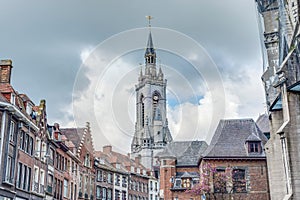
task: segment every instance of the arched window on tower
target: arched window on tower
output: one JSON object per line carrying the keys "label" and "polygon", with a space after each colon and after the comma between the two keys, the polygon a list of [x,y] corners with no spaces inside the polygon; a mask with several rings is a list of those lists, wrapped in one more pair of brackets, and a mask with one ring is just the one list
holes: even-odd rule
{"label": "arched window on tower", "polygon": [[144,109],[145,109],[143,100],[144,98],[143,93],[140,98],[140,102],[141,112],[141,124],[143,128],[145,123]]}

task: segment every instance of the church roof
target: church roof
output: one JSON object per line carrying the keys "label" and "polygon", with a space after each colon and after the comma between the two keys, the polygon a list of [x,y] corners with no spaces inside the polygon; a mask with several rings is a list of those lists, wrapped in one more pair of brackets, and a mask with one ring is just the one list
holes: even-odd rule
{"label": "church roof", "polygon": [[248,154],[248,149],[246,146],[246,141],[262,141],[262,145],[266,144],[267,139],[265,136],[257,126],[253,119],[234,119],[230,120],[220,120],[219,124],[212,139],[211,143],[207,149],[204,154],[204,158],[231,158],[235,157],[238,158],[259,157],[265,158],[265,155],[263,151],[259,154],[251,155]]}
{"label": "church roof", "polygon": [[179,166],[197,166],[200,158],[201,158],[208,145],[205,141],[172,141],[174,142],[169,143],[163,151],[157,154],[157,156],[162,158],[165,157],[172,157],[176,158],[176,165]]}

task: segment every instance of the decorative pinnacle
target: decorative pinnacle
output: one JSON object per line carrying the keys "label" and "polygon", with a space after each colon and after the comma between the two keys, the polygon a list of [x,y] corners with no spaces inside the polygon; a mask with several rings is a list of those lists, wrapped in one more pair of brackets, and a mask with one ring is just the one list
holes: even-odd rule
{"label": "decorative pinnacle", "polygon": [[148,26],[151,27],[151,19],[153,19],[153,17],[149,15],[145,17],[148,19]]}

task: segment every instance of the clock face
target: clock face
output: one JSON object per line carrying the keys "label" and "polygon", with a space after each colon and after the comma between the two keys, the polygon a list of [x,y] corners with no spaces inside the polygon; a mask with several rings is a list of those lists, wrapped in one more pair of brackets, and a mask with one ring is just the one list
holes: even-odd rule
{"label": "clock face", "polygon": [[158,96],[156,95],[154,95],[153,98],[153,100],[158,100]]}

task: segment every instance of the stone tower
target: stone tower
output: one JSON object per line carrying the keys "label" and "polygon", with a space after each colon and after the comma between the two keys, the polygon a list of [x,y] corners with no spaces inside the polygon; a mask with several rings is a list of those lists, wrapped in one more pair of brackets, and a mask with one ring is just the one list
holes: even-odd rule
{"label": "stone tower", "polygon": [[165,148],[166,144],[172,141],[172,137],[169,130],[166,112],[166,91],[167,81],[164,77],[161,67],[156,67],[156,53],[153,44],[151,32],[150,29],[145,55],[145,65],[141,69],[136,87],[136,116],[135,131],[131,146],[131,157],[141,157],[141,163],[146,167],[150,169],[155,165],[154,158],[153,158],[157,152],[161,151]]}
{"label": "stone tower", "polygon": [[300,12],[298,0],[256,0],[261,26],[261,37],[264,59],[264,70],[262,78],[265,88],[266,98],[266,102],[268,110],[270,129],[270,138],[265,147],[266,154],[267,158],[271,199],[300,199],[300,151],[300,111],[300,46],[299,39],[300,35],[299,22],[299,14]]}

